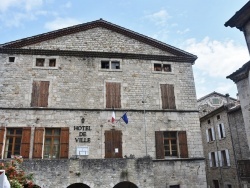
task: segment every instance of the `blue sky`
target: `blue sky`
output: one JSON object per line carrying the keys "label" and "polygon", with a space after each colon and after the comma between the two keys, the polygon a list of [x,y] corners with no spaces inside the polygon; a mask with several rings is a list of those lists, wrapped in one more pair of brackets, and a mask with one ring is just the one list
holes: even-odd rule
{"label": "blue sky", "polygon": [[198,56],[194,66],[193,65],[196,86],[197,98],[199,98],[214,91],[224,94],[229,93],[231,97],[236,97],[237,90],[234,82],[225,78],[230,74],[239,68],[250,59],[243,33],[237,29],[224,26],[224,23],[234,15],[248,0],[211,0],[207,1],[197,0],[126,0],[40,0],[1,0],[0,7],[0,44],[11,41],[43,33],[57,29],[81,23],[93,21],[101,18],[113,23],[140,33],[156,39],[194,54]]}

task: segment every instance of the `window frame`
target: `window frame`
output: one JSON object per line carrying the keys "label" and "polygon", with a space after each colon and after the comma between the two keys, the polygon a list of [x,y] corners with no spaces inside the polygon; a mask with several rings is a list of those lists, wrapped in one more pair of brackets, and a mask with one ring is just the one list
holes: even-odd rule
{"label": "window frame", "polygon": [[209,127],[211,128],[207,128],[206,131],[206,136],[208,144],[210,142],[216,141],[215,140],[215,136],[214,127]]}
{"label": "window frame", "polygon": [[218,155],[220,164],[220,167],[230,167],[230,161],[229,150],[227,149],[223,150],[218,151]]}
{"label": "window frame", "polygon": [[[32,68],[35,69],[42,69],[57,70],[59,69],[59,56],[33,56],[33,64]],[[36,65],[37,61],[37,59],[44,59],[44,65],[42,66],[38,66]],[[51,60],[55,60],[55,66],[50,66],[50,62]]]}
{"label": "window frame", "polygon": [[[109,71],[113,72],[111,71],[117,72],[121,72],[122,70],[122,60],[120,59],[106,59],[104,58],[100,60],[99,71],[104,71],[104,72],[106,71],[111,72]],[[112,63],[119,63],[119,69],[113,69],[112,67]],[[103,68],[102,63],[104,62],[108,63],[108,68]]]}
{"label": "window frame", "polygon": [[208,153],[209,157],[209,165],[211,168],[215,168],[218,167],[218,152],[216,151],[212,152],[210,152]]}
{"label": "window frame", "polygon": [[[60,153],[60,145],[61,129],[59,128],[45,128],[44,141],[44,147],[43,145],[44,150],[43,155],[43,159],[59,159]],[[57,146],[58,149],[54,158],[54,146]],[[50,146],[49,152],[47,153],[45,153],[46,151],[46,146]],[[51,130],[51,135],[46,134],[46,131],[50,130]],[[46,139],[50,139],[51,141],[48,145],[46,142]],[[57,131],[60,133],[58,135],[54,134],[56,130]],[[54,142],[56,138],[58,141],[58,142],[56,145]],[[46,155],[48,154],[48,157],[45,157],[45,155]]]}
{"label": "window frame", "polygon": [[[15,63],[16,61],[16,57],[14,56],[8,56],[8,62],[11,63]],[[14,59],[14,61],[10,61],[13,60]]]}
{"label": "window frame", "polygon": [[225,129],[225,127],[223,123],[221,123],[217,125],[218,133],[219,140],[226,138]]}
{"label": "window frame", "polygon": [[[18,128],[12,127],[11,128],[7,128],[6,131],[5,143],[4,152],[4,158],[14,158],[11,156],[21,156],[21,151],[22,137],[22,130],[23,132],[22,128]],[[17,150],[15,149],[18,144],[19,146],[19,154],[15,154]],[[9,133],[11,134],[8,133],[9,130],[13,130],[14,132],[13,134]],[[20,140],[20,141],[17,145],[16,141],[18,137]],[[12,143],[8,142],[8,139],[11,139],[12,137]],[[16,130],[21,131],[21,133],[19,134],[15,133],[18,131]],[[11,151],[9,151],[9,146],[12,145],[11,147]],[[11,153],[9,157],[9,152]]]}
{"label": "window frame", "polygon": [[[152,73],[168,74],[172,74],[174,73],[173,68],[173,63],[171,62],[161,62],[153,61],[152,64]],[[170,71],[164,71],[164,67],[169,67]],[[157,68],[156,66],[158,65],[158,69],[159,69],[161,70],[156,70]]]}

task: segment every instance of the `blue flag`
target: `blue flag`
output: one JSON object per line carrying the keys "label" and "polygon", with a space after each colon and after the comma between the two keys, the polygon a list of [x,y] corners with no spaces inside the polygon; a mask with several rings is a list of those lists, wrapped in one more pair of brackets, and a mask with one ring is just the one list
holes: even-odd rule
{"label": "blue flag", "polygon": [[126,124],[128,124],[128,118],[126,114],[126,113],[121,117]]}

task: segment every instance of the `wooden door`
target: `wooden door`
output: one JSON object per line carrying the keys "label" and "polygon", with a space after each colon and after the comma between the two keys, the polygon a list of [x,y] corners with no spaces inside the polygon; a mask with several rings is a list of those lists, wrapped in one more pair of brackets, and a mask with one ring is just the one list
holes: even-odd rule
{"label": "wooden door", "polygon": [[122,132],[118,130],[108,130],[110,131],[105,131],[105,158],[121,158],[123,157],[122,152]]}

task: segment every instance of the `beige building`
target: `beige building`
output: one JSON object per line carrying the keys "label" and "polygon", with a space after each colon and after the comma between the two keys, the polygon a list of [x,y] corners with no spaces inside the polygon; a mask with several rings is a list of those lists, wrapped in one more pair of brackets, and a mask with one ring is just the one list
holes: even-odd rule
{"label": "beige building", "polygon": [[[3,160],[19,155],[26,159],[24,163],[26,169],[34,174],[36,184],[43,188],[72,188],[76,187],[89,188],[137,188],[163,188],[206,188],[205,165],[196,99],[192,67],[197,57],[182,50],[127,29],[101,19],[94,21],[18,40],[1,45],[0,50],[0,129],[0,153]],[[128,125],[120,118],[126,113],[128,120]],[[112,123],[113,112],[116,120]]]}
{"label": "beige building", "polygon": [[213,92],[198,100],[198,106],[200,110],[200,119],[202,136],[204,151],[204,155],[206,159],[206,165],[207,183],[210,188],[230,188],[235,187],[235,188],[247,186],[247,184],[241,181],[238,170],[238,166],[237,161],[247,159],[250,155],[248,145],[246,139],[246,133],[244,125],[243,118],[241,110],[241,107],[238,100],[229,97],[229,95],[223,95],[216,92]]}

